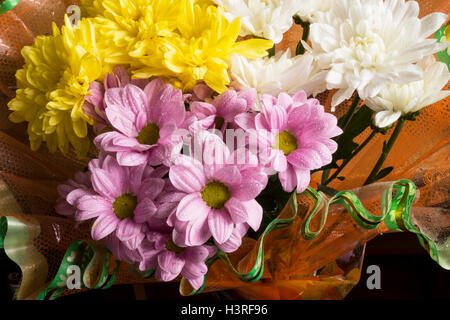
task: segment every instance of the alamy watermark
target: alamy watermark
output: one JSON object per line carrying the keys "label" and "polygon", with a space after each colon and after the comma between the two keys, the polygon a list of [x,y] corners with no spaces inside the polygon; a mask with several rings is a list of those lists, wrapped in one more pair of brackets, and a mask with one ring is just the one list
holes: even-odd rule
{"label": "alamy watermark", "polygon": [[370,290],[375,290],[373,289],[380,290],[381,288],[381,270],[379,266],[375,265],[370,265],[367,269],[367,274],[370,274],[366,281],[367,288]]}
{"label": "alamy watermark", "polygon": [[68,16],[69,20],[73,27],[75,27],[81,19],[81,10],[79,6],[75,5],[71,5],[66,9],[66,13]]}

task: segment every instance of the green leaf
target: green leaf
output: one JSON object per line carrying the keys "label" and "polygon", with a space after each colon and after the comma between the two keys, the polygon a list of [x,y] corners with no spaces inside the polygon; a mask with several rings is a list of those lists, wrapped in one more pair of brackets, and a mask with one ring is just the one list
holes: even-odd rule
{"label": "green leaf", "polygon": [[324,185],[320,185],[320,183],[317,187],[318,191],[320,191],[331,197],[332,197],[339,193],[339,191],[330,187]]}
{"label": "green leaf", "polygon": [[[364,105],[356,112],[343,134],[334,139],[339,142],[338,151],[333,155],[333,164],[338,160],[343,159],[343,160],[347,159],[351,156],[353,152],[359,145],[353,141],[354,139],[371,126],[372,110]],[[342,127],[344,119],[342,117],[338,122],[338,126]]]}
{"label": "green leaf", "polygon": [[255,232],[251,229],[249,229],[248,236],[254,239],[258,239],[259,237],[269,224],[275,219],[276,219],[288,202],[292,194],[284,191],[278,178],[276,175],[270,177],[267,186],[256,199],[258,203],[262,206],[263,210],[263,219],[259,231]]}
{"label": "green leaf", "polygon": [[380,180],[388,175],[393,171],[394,167],[390,166],[392,167],[388,167],[381,170],[377,175],[375,179],[376,179],[376,181]]}
{"label": "green leaf", "polygon": [[[448,49],[446,47],[446,49],[440,52],[436,53],[437,56],[439,61],[445,63],[450,71],[450,57]],[[445,30],[447,26],[448,25],[443,25],[442,28],[435,33],[434,37],[438,42],[442,43],[446,41],[447,40],[446,37]]]}

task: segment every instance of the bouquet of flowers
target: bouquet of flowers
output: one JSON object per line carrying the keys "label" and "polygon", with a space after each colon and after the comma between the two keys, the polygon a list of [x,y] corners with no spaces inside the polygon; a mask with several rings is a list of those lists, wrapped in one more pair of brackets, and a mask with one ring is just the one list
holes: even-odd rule
{"label": "bouquet of flowers", "polygon": [[[215,290],[235,289],[242,298],[343,298],[358,281],[365,242],[384,231],[413,231],[434,260],[449,269],[448,223],[445,219],[449,171],[445,159],[448,149],[449,30],[446,13],[422,14],[417,1],[387,0],[298,1],[294,0],[82,0],[76,3],[57,2],[51,29],[29,37],[33,41],[4,57],[12,56],[0,78],[11,122],[23,125],[2,124],[2,142],[11,155],[2,162],[15,162],[27,172],[8,168],[1,175],[0,185],[4,192],[0,243],[22,269],[22,286],[16,297],[46,299],[69,293],[69,289],[106,288],[115,283],[181,280],[180,292],[185,295]],[[23,19],[28,1],[6,1],[1,4],[0,21]],[[72,288],[69,279],[74,273],[73,265],[81,271],[82,282]],[[425,172],[442,174],[421,185]],[[20,244],[27,249],[15,257],[12,250]],[[25,128],[31,151],[22,146]]]}

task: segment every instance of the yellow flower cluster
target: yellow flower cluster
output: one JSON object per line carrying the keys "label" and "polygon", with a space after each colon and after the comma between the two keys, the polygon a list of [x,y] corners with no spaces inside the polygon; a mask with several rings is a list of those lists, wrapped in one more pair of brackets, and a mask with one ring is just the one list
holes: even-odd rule
{"label": "yellow flower cluster", "polygon": [[88,125],[93,125],[95,121],[84,113],[85,96],[90,94],[89,83],[100,80],[118,64],[129,68],[134,79],[159,77],[185,91],[192,89],[197,83],[204,82],[220,94],[226,90],[230,80],[228,76],[228,62],[234,52],[248,58],[264,57],[273,45],[272,41],[255,39],[237,42],[240,25],[240,19],[229,22],[223,17],[223,8],[215,6],[210,0],[82,0],[82,11],[86,16],[73,27],[67,16],[60,31],[54,23],[52,36],[37,36],[33,45],[22,48],[25,65],[16,74],[18,88],[16,97],[7,105],[12,112],[10,120],[17,123],[28,121],[28,132],[32,150],[37,150],[44,141],[51,152],[60,151],[67,154],[71,145],[81,159],[89,152],[91,143],[88,134]]}
{"label": "yellow flower cluster", "polygon": [[50,151],[54,152],[58,149],[65,154],[72,144],[79,158],[85,157],[90,147],[90,140],[88,136],[88,124],[93,125],[93,119],[89,118],[83,111],[84,97],[88,94],[89,84],[102,76],[102,69],[101,57],[96,47],[95,29],[90,20],[83,19],[74,28],[66,16],[66,24],[60,29],[53,23],[53,36],[38,36],[32,46],[25,46],[21,52],[25,61],[24,67],[16,72],[17,86],[16,97],[8,103],[8,108],[13,111],[8,118],[15,123],[28,122],[28,133],[32,150],[37,150],[44,140]]}
{"label": "yellow flower cluster", "polygon": [[82,0],[83,10],[91,17],[101,36],[99,45],[104,50],[107,64],[129,65],[133,78],[143,78],[160,77],[171,83],[176,87],[188,91],[200,82],[204,82],[217,92],[222,93],[230,81],[228,74],[228,61],[233,53],[249,58],[263,57],[273,45],[272,40],[254,39],[237,42],[240,26],[239,18],[231,22],[224,18],[222,7],[218,7],[208,0]]}

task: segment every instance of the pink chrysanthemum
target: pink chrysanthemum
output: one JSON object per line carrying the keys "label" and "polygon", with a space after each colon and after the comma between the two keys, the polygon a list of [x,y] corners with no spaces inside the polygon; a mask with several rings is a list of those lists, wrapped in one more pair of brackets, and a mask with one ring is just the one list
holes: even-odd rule
{"label": "pink chrysanthemum", "polygon": [[267,176],[261,168],[230,164],[230,157],[234,159],[234,154],[231,154],[224,142],[217,136],[202,130],[194,136],[194,145],[202,147],[202,162],[195,158],[181,155],[175,160],[175,164],[170,168],[169,177],[174,188],[186,194],[179,203],[175,214],[169,217],[169,224],[174,225],[173,240],[179,246],[198,246],[203,244],[212,236],[218,246],[226,246],[229,241],[236,242],[232,237],[242,233],[234,230],[241,224],[249,225],[255,231],[259,229],[262,217],[262,208],[255,199],[267,184]]}
{"label": "pink chrysanthemum", "polygon": [[149,232],[139,249],[142,259],[139,266],[140,270],[144,270],[155,269],[155,279],[166,281],[171,281],[181,274],[184,278],[188,280],[192,287],[197,290],[201,287],[204,282],[204,277],[208,270],[205,260],[213,256],[216,250],[209,246],[198,246],[183,248],[177,246],[173,241],[170,233]]}
{"label": "pink chrysanthemum", "polygon": [[69,217],[74,217],[77,210],[77,204],[79,199],[85,195],[89,195],[93,194],[91,181],[89,172],[76,172],[74,179],[69,180],[65,183],[58,186],[57,190],[60,196],[57,201],[55,209],[58,214],[63,215]]}
{"label": "pink chrysanthemum", "polygon": [[115,233],[111,233],[103,239],[103,242],[107,248],[111,251],[116,260],[122,261],[131,265],[137,266],[141,263],[142,259],[141,253],[139,249],[142,245],[142,242],[139,247],[135,249],[131,249],[123,242],[119,239]]}
{"label": "pink chrysanthemum", "polygon": [[122,88],[129,84],[135,85],[142,89],[150,82],[144,79],[131,79],[126,70],[121,66],[116,66],[112,73],[108,73],[104,80],[103,85],[96,81],[90,83],[89,88],[89,95],[85,96],[85,102],[83,106],[83,110],[87,115],[96,120],[94,127],[94,132],[99,133],[109,125],[109,123],[105,111],[106,106],[104,102],[104,98],[105,90],[112,88]]}
{"label": "pink chrysanthemum", "polygon": [[105,94],[106,116],[114,131],[102,134],[93,141],[98,148],[109,153],[116,154],[117,161],[122,166],[135,166],[147,163],[154,166],[164,163],[167,167],[174,144],[172,136],[185,121],[185,108],[181,91],[163,83],[161,79],[151,81],[143,90],[136,86],[129,84],[122,88],[116,88],[108,89]]}
{"label": "pink chrysanthemum", "polygon": [[[91,175],[92,191],[78,198],[75,204],[77,210],[74,217],[77,222],[97,218],[92,226],[91,235],[94,240],[100,240],[113,233],[117,238],[131,250],[138,248],[148,230],[156,227],[151,224],[152,216],[157,210],[154,200],[161,192],[164,186],[164,180],[160,178],[160,173],[149,166],[145,165],[133,167],[121,167],[113,157],[108,155],[103,159],[94,159],[88,164]],[[83,188],[82,192],[87,192]]]}
{"label": "pink chrysanthemum", "polygon": [[248,114],[240,115],[236,120],[241,127],[250,131],[257,138],[249,140],[257,144],[258,152],[269,161],[270,168],[277,172],[282,185],[286,192],[291,192],[296,188],[298,193],[303,192],[308,186],[310,182],[310,171],[320,168],[332,162],[332,155],[337,149],[337,144],[332,138],[342,134],[342,130],[337,126],[337,119],[333,114],[325,113],[323,107],[317,99],[307,99],[305,92],[301,91],[292,97],[283,93],[279,95],[278,99],[269,95],[263,95],[261,99],[262,112],[256,115]]}
{"label": "pink chrysanthemum", "polygon": [[245,113],[250,110],[257,100],[257,93],[255,89],[248,89],[237,92],[233,90],[229,90],[214,98],[214,100],[208,99],[204,102],[196,101],[190,104],[191,113],[196,116],[198,120],[196,123],[199,129],[207,130],[205,129],[215,128],[223,131],[228,127],[235,128],[235,117],[240,114]]}

